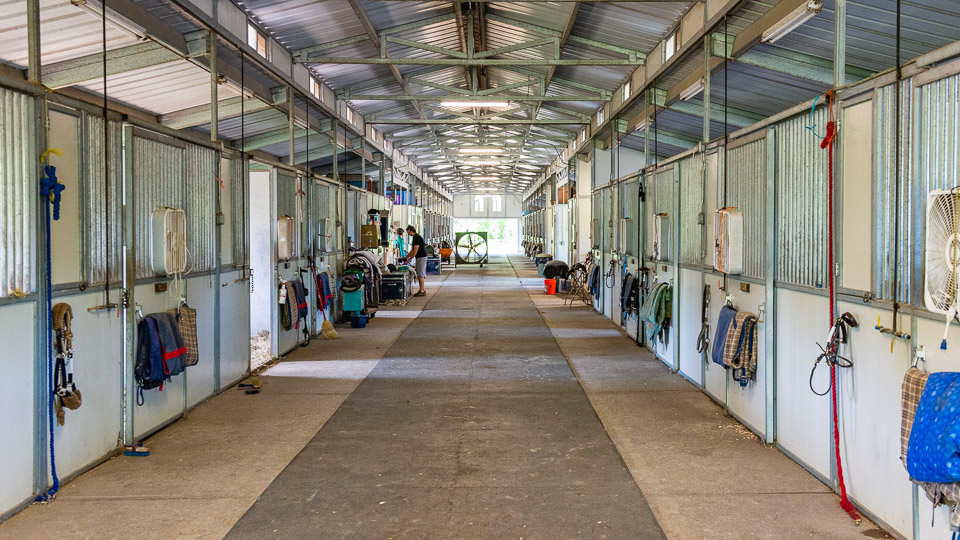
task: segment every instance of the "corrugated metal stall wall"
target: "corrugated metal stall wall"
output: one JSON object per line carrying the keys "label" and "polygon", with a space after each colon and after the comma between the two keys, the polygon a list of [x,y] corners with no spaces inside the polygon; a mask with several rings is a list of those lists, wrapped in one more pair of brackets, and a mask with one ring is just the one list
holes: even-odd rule
{"label": "corrugated metal stall wall", "polygon": [[[151,263],[151,226],[152,212],[161,207],[184,208],[184,147],[159,142],[150,138],[135,135],[133,139],[133,163],[136,228],[136,266],[137,278],[146,278],[155,276]],[[188,251],[194,247],[188,243]]]}
{"label": "corrugated metal stall wall", "polygon": [[763,278],[765,273],[766,197],[766,139],[762,139],[727,150],[727,167],[726,186],[722,175],[719,184],[720,193],[726,192],[727,206],[737,207],[743,215],[743,247],[744,267],[742,276],[752,278]]}
{"label": "corrugated metal stall wall", "polygon": [[703,226],[700,221],[703,210],[704,180],[703,172],[704,162],[704,154],[700,153],[695,154],[679,162],[680,172],[680,247],[679,264],[684,265],[699,267],[702,259],[702,240]]}
{"label": "corrugated metal stall wall", "polygon": [[[650,220],[647,228],[651,232],[649,245],[653,246],[656,241],[656,236],[659,232],[661,238],[667,239],[666,245],[659,246],[660,255],[659,260],[666,261],[671,260],[672,244],[676,239],[672,238],[672,223],[675,218],[673,209],[674,189],[674,164],[664,169],[656,171],[652,176],[653,182],[652,189],[648,189],[648,193],[652,192],[653,200],[648,206],[650,210]],[[655,225],[656,221],[654,217],[658,214],[666,214],[666,218],[660,221],[660,230]]]}
{"label": "corrugated metal stall wall", "polygon": [[36,131],[33,119],[35,108],[35,98],[16,92],[0,89],[0,174],[0,250],[0,298],[7,296],[17,296],[35,291],[36,274],[33,267],[34,247],[36,243],[32,225],[35,221],[34,197],[30,196],[37,183],[36,146]]}
{"label": "corrugated metal stall wall", "polygon": [[[81,231],[81,256],[85,279],[90,284],[104,283],[106,270],[109,265],[111,282],[119,280],[121,273],[121,251],[114,246],[121,238],[120,204],[121,194],[117,184],[119,176],[117,166],[122,151],[119,138],[119,123],[108,122],[108,135],[109,153],[104,152],[103,118],[83,112],[80,142],[82,146],[81,171],[83,178],[81,197],[81,221],[87,225]],[[110,159],[104,164],[105,155]],[[104,170],[109,171],[105,179]]]}
{"label": "corrugated metal stall wall", "polygon": [[[33,98],[0,88],[0,298],[22,295],[33,291],[35,280],[34,256],[35,236],[34,188],[37,184],[35,132],[33,114],[35,103]],[[0,449],[4,464],[0,471],[0,513],[23,502],[33,492],[35,391],[34,386],[34,339],[35,301],[15,297],[10,304],[0,303],[0,325],[4,330],[0,336],[0,347],[3,351],[4,376],[0,380],[0,410],[4,411],[4,426]]]}
{"label": "corrugated metal stall wall", "polygon": [[[818,288],[826,288],[827,246],[827,151],[819,148],[820,139],[812,134],[806,127],[809,122],[806,116],[792,118],[776,126],[777,154],[776,226],[777,230],[777,281],[787,283]],[[815,114],[812,122],[819,126],[825,126],[827,122],[827,110],[821,107]]]}
{"label": "corrugated metal stall wall", "polygon": [[[874,291],[880,299],[893,299],[894,261],[899,260],[898,291],[899,300],[907,302],[911,301],[910,284],[914,270],[910,262],[913,247],[906,242],[914,216],[921,219],[925,212],[925,190],[917,208],[910,200],[915,196],[912,187],[937,184],[938,179],[923,178],[926,172],[938,169],[936,156],[916,154],[917,175],[911,174],[911,108],[913,88],[912,79],[901,82],[901,117],[899,140],[901,144],[897,145],[895,110],[896,89],[891,85],[878,88],[875,93],[874,110],[874,191],[873,196],[875,227],[874,262]],[[941,108],[937,110],[938,98],[934,98],[934,103],[927,103],[935,108],[926,112],[918,111],[917,121],[927,115],[934,122],[924,122],[930,129],[943,127],[938,114],[948,112]],[[900,149],[900,176],[902,180],[898,193],[895,187],[897,178],[895,149],[898,145]],[[913,234],[919,249],[922,231],[921,225]],[[900,229],[898,245],[896,231],[898,219]],[[899,196],[899,217],[896,203]]]}
{"label": "corrugated metal stall wall", "polygon": [[185,205],[188,233],[187,240],[190,251],[193,272],[212,270],[216,263],[215,241],[216,237],[216,200],[218,155],[214,150],[189,143],[186,148],[186,198]]}
{"label": "corrugated metal stall wall", "polygon": [[230,186],[232,230],[233,254],[233,266],[238,267],[249,266],[249,233],[247,226],[250,206],[248,182],[248,160],[234,158],[230,160],[231,176],[232,181]]}

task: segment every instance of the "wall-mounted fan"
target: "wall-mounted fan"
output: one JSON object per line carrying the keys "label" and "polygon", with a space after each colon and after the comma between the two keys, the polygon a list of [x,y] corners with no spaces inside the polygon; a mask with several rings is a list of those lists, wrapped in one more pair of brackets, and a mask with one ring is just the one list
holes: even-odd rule
{"label": "wall-mounted fan", "polygon": [[946,324],[940,349],[947,349],[946,338],[951,322],[957,317],[960,297],[960,283],[957,276],[960,271],[960,240],[957,235],[960,228],[960,187],[949,190],[935,190],[928,195],[927,206],[925,256],[924,297],[925,306],[930,311],[946,315]]}

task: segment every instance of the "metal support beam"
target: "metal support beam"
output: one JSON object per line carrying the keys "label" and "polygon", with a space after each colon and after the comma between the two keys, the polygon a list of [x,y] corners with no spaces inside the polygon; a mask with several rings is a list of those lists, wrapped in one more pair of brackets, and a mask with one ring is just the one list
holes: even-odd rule
{"label": "metal support beam", "polygon": [[496,67],[505,66],[633,66],[642,65],[642,61],[626,59],[607,59],[603,58],[589,59],[544,59],[528,58],[524,59],[456,58],[401,58],[337,57],[315,57],[303,63],[318,64],[361,65],[386,65],[390,66],[407,65],[450,66],[492,66]]}
{"label": "metal support beam", "polygon": [[[735,59],[737,62],[809,80],[831,86],[833,85],[836,70],[833,61],[806,54],[775,47],[768,47],[764,52],[755,49],[747,51]],[[846,76],[843,83],[838,85],[852,83],[873,75],[872,71],[846,65]]]}
{"label": "metal support beam", "polygon": [[207,43],[210,73],[210,140],[214,142],[218,141],[219,137],[219,113],[218,109],[219,101],[218,94],[219,74],[217,66],[218,61],[217,52],[217,44],[216,35],[212,32],[207,32]]}
{"label": "metal support beam", "polygon": [[[373,43],[377,44],[381,58],[370,60],[381,60],[389,63],[393,59],[389,58],[389,54],[374,25],[367,15],[359,1],[360,0],[347,0],[347,1],[358,18],[361,24]],[[405,83],[402,75],[396,65],[398,64],[389,64],[393,75],[402,87]],[[332,63],[330,62],[313,62],[316,63]]]}
{"label": "metal support beam", "polygon": [[40,14],[40,4],[39,0],[27,0],[27,18],[28,48],[28,63],[27,78],[29,82],[41,83],[41,65]]}
{"label": "metal support beam", "polygon": [[[655,138],[658,145],[663,144],[688,149],[697,145],[700,141],[696,138],[691,136],[670,131],[666,131],[660,128],[656,129]],[[650,141],[654,141],[654,134],[650,132],[648,136]]]}
{"label": "metal support beam", "polygon": [[[527,102],[572,101],[580,102],[585,101],[609,101],[598,95],[578,95],[556,96],[526,95],[494,94],[490,93],[484,94],[479,91],[475,94],[470,93],[464,89],[462,94],[426,95],[380,95],[368,94],[350,95],[348,99],[355,101],[416,101],[420,102],[457,101],[467,100],[471,101],[492,102],[506,101]],[[447,86],[431,83],[423,86]],[[410,80],[409,83],[420,84],[419,81]]]}
{"label": "metal support beam", "polygon": [[463,118],[465,119],[416,119],[412,120],[408,119],[383,119],[370,122],[370,124],[391,125],[456,125],[460,124],[477,125],[563,125],[586,124],[589,122],[584,122],[572,120],[542,120],[518,119],[490,119],[477,121]]}
{"label": "metal support beam", "polygon": [[319,44],[294,51],[293,56],[295,61],[303,61],[309,58],[310,55],[315,53],[361,42],[365,42],[371,39],[368,34],[362,34]]}
{"label": "metal support beam", "polygon": [[[153,41],[150,41],[112,50],[107,52],[107,75],[115,75],[139,69],[182,59],[180,55]],[[44,82],[47,87],[55,89],[74,85],[81,82],[97,79],[103,77],[103,53],[95,53],[90,55],[46,65],[41,70]]]}
{"label": "metal support beam", "polygon": [[293,97],[294,96],[293,89],[288,87],[287,89],[288,127],[288,165],[295,165],[295,141],[296,137],[295,126],[295,111]]}
{"label": "metal support beam", "polygon": [[[159,119],[162,125],[175,129],[179,129],[197,126],[209,123],[212,107],[208,105],[201,105],[161,115]],[[241,114],[248,114],[272,108],[274,106],[256,98],[248,98],[244,100],[239,96],[218,101],[216,107],[219,119],[235,117]]]}
{"label": "metal support beam", "polygon": [[[286,142],[290,139],[290,127],[285,127],[279,129],[251,137],[244,138],[243,145],[243,151],[248,152]],[[294,130],[293,136],[296,139],[307,136],[307,129],[299,127]],[[317,132],[311,130],[311,134],[316,134]]]}
{"label": "metal support beam", "polygon": [[[707,120],[709,116],[711,120],[714,115],[718,118],[723,118],[723,108],[722,104],[716,103],[711,103],[709,109],[705,108],[709,98],[709,79],[705,76],[704,87],[704,100],[702,105],[697,105],[689,102],[681,101],[676,101],[665,107],[670,110],[706,119]],[[762,115],[740,109],[728,108],[726,118],[728,123],[739,128],[746,127],[766,118]],[[705,130],[704,134],[704,141],[709,141],[709,134]]]}
{"label": "metal support beam", "polygon": [[835,0],[835,18],[833,73],[833,86],[838,87],[843,86],[846,82],[847,75],[846,68],[846,34],[847,0]]}

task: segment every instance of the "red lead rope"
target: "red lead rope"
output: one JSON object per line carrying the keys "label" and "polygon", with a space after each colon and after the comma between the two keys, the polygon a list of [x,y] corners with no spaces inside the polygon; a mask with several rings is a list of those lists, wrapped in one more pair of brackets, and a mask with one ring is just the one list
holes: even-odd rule
{"label": "red lead rope", "polygon": [[[828,273],[830,322],[832,326],[836,320],[834,304],[835,285],[834,280],[834,177],[833,173],[834,159],[834,141],[836,134],[836,125],[833,107],[834,93],[830,89],[827,93],[829,112],[829,121],[826,128],[826,135],[820,146],[828,150]],[[833,420],[833,435],[838,481],[841,499],[840,505],[850,516],[855,522],[859,523],[861,517],[847,496],[843,473],[840,449],[840,439],[838,417],[838,407],[836,374],[837,366],[831,364],[831,393]]]}

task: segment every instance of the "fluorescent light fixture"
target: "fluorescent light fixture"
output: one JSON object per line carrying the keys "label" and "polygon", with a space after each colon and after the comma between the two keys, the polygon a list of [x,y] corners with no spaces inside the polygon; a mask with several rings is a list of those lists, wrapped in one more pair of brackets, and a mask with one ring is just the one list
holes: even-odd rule
{"label": "fluorescent light fixture", "polygon": [[[145,30],[132,22],[108,9],[106,16],[106,22],[118,30],[135,39],[143,39],[145,34]],[[92,0],[71,0],[71,4],[83,10],[98,19],[103,18],[103,3]]]}
{"label": "fluorescent light fixture", "polygon": [[480,166],[485,165],[499,165],[501,162],[498,160],[467,160],[462,162],[463,164],[468,165]]}
{"label": "fluorescent light fixture", "polygon": [[439,106],[446,107],[466,107],[489,108],[501,108],[508,107],[510,103],[503,101],[461,100],[463,101],[441,101]]}
{"label": "fluorescent light fixture", "polygon": [[472,179],[470,180],[482,181],[495,181],[500,180],[500,177],[496,176],[474,176],[470,178]]}
{"label": "fluorescent light fixture", "polygon": [[472,154],[476,155],[489,154],[499,154],[504,152],[504,148],[490,147],[462,147],[458,150],[462,154]]}
{"label": "fluorescent light fixture", "polygon": [[480,188],[475,188],[476,191],[498,191],[499,189],[500,188],[488,187],[478,187]]}
{"label": "fluorescent light fixture", "polygon": [[770,44],[774,43],[806,22],[822,10],[823,4],[821,0],[809,0],[762,33],[761,42]]}
{"label": "fluorescent light fixture", "polygon": [[691,99],[701,93],[704,89],[705,82],[704,78],[700,78],[697,82],[692,85],[682,92],[679,97],[681,101],[687,101]]}

